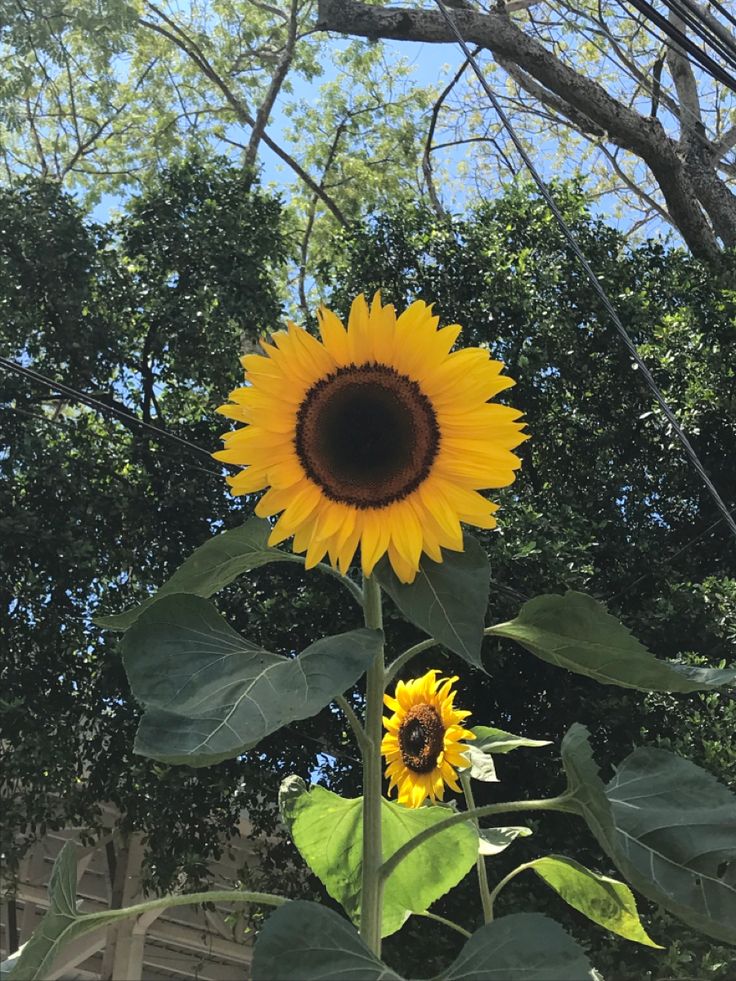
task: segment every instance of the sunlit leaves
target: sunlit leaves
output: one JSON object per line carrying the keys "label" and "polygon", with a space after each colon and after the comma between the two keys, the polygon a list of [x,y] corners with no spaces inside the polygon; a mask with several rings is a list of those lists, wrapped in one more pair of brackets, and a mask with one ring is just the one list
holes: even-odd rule
{"label": "sunlit leaves", "polygon": [[595,873],[567,857],[551,855],[528,862],[525,867],[531,869],[570,905],[601,926],[629,940],[653,947],[659,947],[647,934],[640,921],[634,896],[628,886],[606,876]]}
{"label": "sunlit leaves", "polygon": [[[362,798],[344,799],[319,786],[307,789],[292,777],[282,795],[282,812],[289,826],[294,842],[312,871],[319,877],[332,897],[337,900],[356,923],[360,922],[360,899],[362,860]],[[411,912],[422,912],[460,881],[475,864],[478,848],[478,834],[471,823],[460,823],[436,834],[413,850],[398,866],[386,881],[384,893],[383,936],[397,931]],[[387,859],[418,833],[447,818],[447,809],[440,807],[407,808],[384,799],[382,803],[382,834],[383,859]]]}

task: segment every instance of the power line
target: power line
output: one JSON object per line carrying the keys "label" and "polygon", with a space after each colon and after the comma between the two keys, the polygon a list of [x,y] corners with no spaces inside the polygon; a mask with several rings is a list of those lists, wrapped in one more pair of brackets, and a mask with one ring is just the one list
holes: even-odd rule
{"label": "power line", "polygon": [[709,476],[688,438],[668,404],[620,319],[616,310],[578,244],[576,239],[556,204],[545,182],[537,170],[494,92],[486,79],[454,19],[450,14],[443,0],[434,0],[444,19],[452,31],[474,72],[556,220],[574,254],[582,266],[594,290],[603,304],[635,363],[642,374],[664,414],[733,534],[736,539],[736,522]]}
{"label": "power line", "polygon": [[[699,67],[712,77],[736,93],[736,78],[676,27],[668,18],[664,16],[647,0],[628,0],[643,16],[658,27],[666,36],[665,43],[676,47],[680,53],[686,52],[699,63]],[[732,57],[729,51],[723,54],[724,48],[720,42],[712,43],[708,41],[710,45],[718,50],[727,61],[731,62]],[[681,16],[681,9],[673,6],[666,0],[668,6]],[[661,40],[658,35],[643,23],[644,27]],[[687,16],[683,16],[683,20],[687,20]]]}
{"label": "power line", "polygon": [[[5,368],[29,379],[35,383],[50,388],[91,407],[103,413],[114,415],[127,423],[132,423],[163,438],[179,444],[212,460],[212,456],[210,451],[186,439],[143,420],[115,405],[101,401],[88,394],[61,383],[57,382],[38,372],[13,360],[0,356],[0,366]],[[216,470],[207,471],[219,476]]]}

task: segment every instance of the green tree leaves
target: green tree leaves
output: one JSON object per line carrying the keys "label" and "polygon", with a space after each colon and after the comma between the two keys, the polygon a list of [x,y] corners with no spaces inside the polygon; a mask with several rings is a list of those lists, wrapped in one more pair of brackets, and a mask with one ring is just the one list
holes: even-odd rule
{"label": "green tree leaves", "polygon": [[601,782],[584,727],[575,724],[563,740],[562,755],[572,797],[568,808],[584,817],[596,839],[628,881],[650,899],[661,904],[685,922],[716,939],[736,944],[736,797],[709,774],[688,761],[661,750],[638,749],[625,759],[606,788]]}
{"label": "green tree leaves", "polygon": [[408,620],[476,668],[482,668],[481,653],[484,620],[488,599],[490,576],[490,567],[486,554],[475,539],[465,534],[463,552],[444,551],[443,563],[435,563],[424,556],[414,583],[404,584],[399,581],[385,558],[377,565],[375,574],[379,582]]}
{"label": "green tree leaves", "polygon": [[715,688],[736,682],[736,671],[695,667],[657,659],[615,618],[607,613],[604,606],[591,597],[579,592],[570,591],[563,595],[542,595],[528,601],[514,620],[488,628],[487,633],[515,640],[536,656],[554,665],[592,678],[602,683],[646,691],[689,692]]}
{"label": "green tree leaves", "polygon": [[252,570],[274,561],[304,561],[299,556],[267,546],[270,527],[267,521],[252,516],[242,525],[211,538],[193,552],[158,590],[155,595],[123,613],[96,617],[95,622],[99,626],[116,630],[126,630],[159,598],[172,593],[187,593],[206,598],[219,591],[244,572]]}
{"label": "green tree leaves", "polygon": [[[291,778],[282,799],[282,811],[295,843],[308,865],[321,880],[332,897],[340,903],[355,922],[359,924],[362,857],[362,798],[344,799],[319,786],[306,790],[303,784]],[[411,912],[422,912],[459,882],[475,864],[478,850],[478,833],[470,823],[460,823],[438,833],[411,853],[386,880],[384,894],[383,937],[399,929]],[[383,799],[382,814],[383,860],[388,859],[403,845],[423,830],[438,823],[448,816],[444,807],[407,808]]]}
{"label": "green tree leaves", "polygon": [[135,744],[136,752],[165,762],[204,766],[238,755],[285,724],[312,716],[359,679],[381,648],[381,632],[361,629],[316,641],[297,657],[287,658],[272,654],[250,643],[233,630],[209,602],[200,597],[182,593],[165,596],[146,608],[126,633],[122,643],[124,661],[134,695],[145,707]]}

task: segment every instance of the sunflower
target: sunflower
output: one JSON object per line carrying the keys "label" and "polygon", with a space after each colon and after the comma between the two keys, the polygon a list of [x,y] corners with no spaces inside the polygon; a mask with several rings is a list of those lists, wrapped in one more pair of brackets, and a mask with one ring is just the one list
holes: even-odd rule
{"label": "sunflower", "polygon": [[273,546],[292,536],[294,552],[306,552],[306,566],[312,567],[328,555],[333,565],[345,573],[360,545],[362,569],[367,577],[385,553],[401,582],[413,582],[423,551],[432,561],[442,561],[442,549],[463,550],[461,522],[493,529],[497,507],[477,491],[511,484],[521,460],[510,451],[525,439],[519,411],[487,401],[515,382],[501,374],[503,363],[491,359],[486,348],[470,348],[449,353],[462,329],[456,324],[439,329],[439,319],[423,301],[416,301],[397,318],[393,305],[383,305],[377,292],[370,307],[362,294],[352,304],[347,330],[335,314],[323,307],[318,312],[321,342],[293,323],[261,344],[265,353],[242,357],[247,383],[230,394],[231,402],[216,411],[246,425],[222,436],[226,448],[214,454],[218,460],[245,468],[228,479],[233,495],[250,494],[268,488],[254,509],[261,518],[280,514],[268,541]]}
{"label": "sunflower", "polygon": [[454,791],[459,791],[455,768],[464,768],[469,764],[464,754],[467,748],[461,741],[476,739],[475,734],[463,728],[462,722],[471,713],[454,707],[455,692],[451,687],[458,677],[438,678],[438,670],[431,670],[422,677],[408,682],[398,681],[394,697],[384,694],[384,704],[395,713],[382,721],[387,731],[382,740],[381,751],[387,761],[386,775],[389,780],[389,794],[397,787],[399,803],[416,808],[428,797],[432,800],[443,800],[445,783]]}

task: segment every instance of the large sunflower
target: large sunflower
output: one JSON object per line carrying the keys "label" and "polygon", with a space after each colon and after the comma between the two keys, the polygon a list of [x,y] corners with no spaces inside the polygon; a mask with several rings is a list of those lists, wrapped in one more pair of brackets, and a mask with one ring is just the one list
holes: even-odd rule
{"label": "large sunflower", "polygon": [[409,807],[419,807],[427,798],[443,800],[445,784],[455,791],[460,791],[456,778],[456,768],[464,768],[469,764],[463,753],[468,749],[461,741],[476,739],[475,734],[463,728],[462,722],[471,713],[454,707],[455,692],[451,687],[458,677],[438,678],[438,670],[430,670],[423,677],[406,682],[398,681],[394,697],[385,694],[384,702],[394,715],[383,720],[386,731],[380,749],[387,761],[386,775],[389,780],[389,793],[396,788],[399,802]]}
{"label": "large sunflower", "polygon": [[500,373],[504,366],[481,347],[449,352],[462,329],[457,324],[438,329],[439,319],[423,301],[416,301],[400,316],[376,294],[370,308],[362,294],[352,304],[347,330],[333,312],[321,307],[318,314],[322,343],[292,323],[262,344],[265,354],[242,357],[247,384],[230,393],[231,402],[217,411],[247,425],[224,435],[225,449],[214,454],[219,460],[246,468],[228,479],[233,495],[249,494],[268,488],[255,509],[262,518],[281,513],[268,540],[272,546],[294,535],[293,551],[306,553],[307,568],[328,556],[334,565],[346,572],[359,545],[363,572],[367,576],[385,553],[401,582],[414,580],[422,552],[441,562],[441,549],[463,550],[460,522],[493,529],[496,506],[478,493],[479,489],[504,487],[512,482],[521,461],[510,451],[524,439],[519,411],[487,401],[515,382]]}

